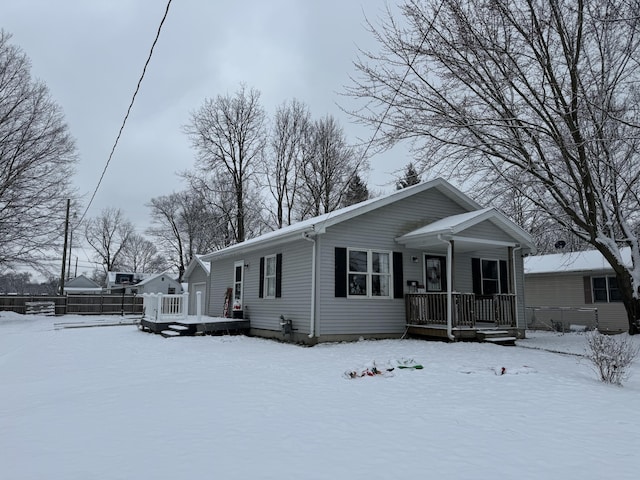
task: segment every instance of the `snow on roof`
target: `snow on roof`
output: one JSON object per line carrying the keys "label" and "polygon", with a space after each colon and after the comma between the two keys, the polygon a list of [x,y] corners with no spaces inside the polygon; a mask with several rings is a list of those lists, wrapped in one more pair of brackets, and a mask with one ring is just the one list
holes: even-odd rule
{"label": "snow on roof", "polygon": [[[611,270],[611,266],[599,251],[595,250],[578,252],[571,252],[534,256],[525,257],[524,262],[524,266],[525,274],[535,274],[563,272],[573,272],[597,270]],[[619,250],[626,265],[631,265],[631,252],[629,247],[624,247]]]}

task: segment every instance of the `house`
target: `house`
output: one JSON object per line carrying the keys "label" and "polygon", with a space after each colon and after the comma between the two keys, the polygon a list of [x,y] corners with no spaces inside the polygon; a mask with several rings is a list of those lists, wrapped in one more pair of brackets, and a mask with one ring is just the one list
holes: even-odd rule
{"label": "house", "polygon": [[203,261],[201,255],[195,255],[187,267],[183,276],[186,283],[189,294],[189,302],[188,311],[191,316],[197,314],[197,295],[199,291],[201,295],[201,302],[202,314],[206,314],[207,296],[206,298],[207,288],[207,284],[210,272],[209,263]]}
{"label": "house", "polygon": [[107,273],[106,283],[107,281],[106,289],[107,293],[122,293],[124,288],[125,294],[137,293],[137,289],[136,285],[145,279],[153,275],[151,274],[145,274],[137,272],[115,272],[111,271]]}
{"label": "house", "polygon": [[[551,328],[561,330],[570,329],[572,325],[598,329],[603,332],[618,333],[628,330],[628,321],[626,312],[618,291],[614,272],[601,253],[595,250],[561,253],[526,257],[524,261],[525,271],[525,298],[528,308],[527,317],[529,326],[533,328]],[[631,266],[631,256],[629,247],[621,249],[622,259]]]}
{"label": "house", "polygon": [[211,316],[230,316],[230,304],[235,315],[251,319],[251,334],[310,344],[364,338],[398,338],[407,332],[451,339],[486,338],[493,332],[506,333],[510,339],[524,335],[525,321],[522,256],[536,250],[530,235],[495,209],[482,207],[443,179],[435,179],[295,224],[202,256],[202,261],[211,263],[206,313]]}
{"label": "house", "polygon": [[64,288],[65,293],[70,294],[100,294],[103,289],[98,283],[87,277],[83,275],[80,275],[72,279],[66,280]]}
{"label": "house", "polygon": [[135,284],[135,290],[133,293],[141,294],[148,293],[155,293],[168,294],[170,295],[183,293],[182,284],[172,277],[169,272],[164,272],[162,273],[149,275],[143,280]]}

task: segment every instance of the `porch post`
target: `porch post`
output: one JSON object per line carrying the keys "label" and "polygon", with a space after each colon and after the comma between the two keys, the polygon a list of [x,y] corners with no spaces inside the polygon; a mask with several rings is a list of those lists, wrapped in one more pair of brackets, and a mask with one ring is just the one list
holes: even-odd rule
{"label": "porch post", "polygon": [[452,295],[453,283],[452,273],[453,271],[452,265],[453,257],[453,240],[447,240],[447,258],[446,262],[447,268],[447,335],[450,340],[454,340],[455,338],[452,333],[453,307],[452,301],[453,299]]}

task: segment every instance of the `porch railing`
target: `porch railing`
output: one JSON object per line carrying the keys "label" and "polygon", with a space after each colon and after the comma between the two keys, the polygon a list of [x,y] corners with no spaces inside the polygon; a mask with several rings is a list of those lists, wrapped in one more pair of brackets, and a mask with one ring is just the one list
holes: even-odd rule
{"label": "porch railing", "polygon": [[[515,307],[515,294],[499,294],[488,296],[477,296],[472,293],[452,293],[452,327],[466,327],[475,328],[478,322],[488,322],[503,327],[516,326]],[[447,325],[447,293],[425,293],[423,294],[406,294],[406,316],[407,324],[420,325]]]}
{"label": "porch railing", "polygon": [[143,294],[143,305],[145,318],[160,321],[166,320],[170,321],[177,320],[186,319],[188,315],[188,293],[183,294]]}

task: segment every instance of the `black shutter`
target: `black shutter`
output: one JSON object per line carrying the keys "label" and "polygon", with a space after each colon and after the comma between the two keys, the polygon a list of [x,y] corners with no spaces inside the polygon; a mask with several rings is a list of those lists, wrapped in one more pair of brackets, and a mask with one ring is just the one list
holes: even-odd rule
{"label": "black shutter", "polygon": [[591,277],[588,276],[584,276],[583,279],[584,290],[585,304],[591,304],[593,303],[592,292]]}
{"label": "black shutter", "polygon": [[394,298],[404,298],[403,273],[402,252],[393,252],[393,280]]}
{"label": "black shutter", "polygon": [[499,261],[500,289],[500,293],[505,294],[509,293],[509,283],[507,263],[504,259]]}
{"label": "black shutter", "polygon": [[347,248],[335,247],[335,297],[347,297]]}
{"label": "black shutter", "polygon": [[265,268],[264,264],[265,262],[264,257],[260,257],[259,266],[259,298],[263,298],[264,296],[264,268]]}
{"label": "black shutter", "polygon": [[275,294],[276,298],[280,298],[281,296],[282,282],[282,277],[281,273],[282,267],[282,254],[280,253],[276,255],[276,290]]}
{"label": "black shutter", "polygon": [[477,295],[482,295],[482,286],[480,264],[480,258],[472,258],[472,277],[473,293]]}

